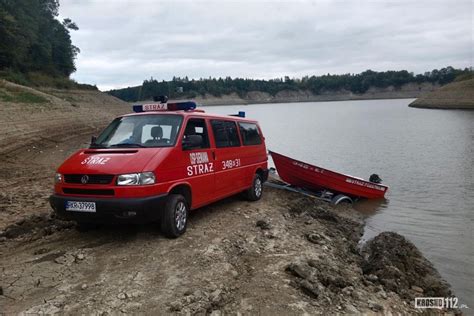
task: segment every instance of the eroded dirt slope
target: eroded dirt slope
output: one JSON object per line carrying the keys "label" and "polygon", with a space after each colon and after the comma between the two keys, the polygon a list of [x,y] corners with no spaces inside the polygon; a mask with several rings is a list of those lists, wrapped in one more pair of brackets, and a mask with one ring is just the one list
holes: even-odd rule
{"label": "eroded dirt slope", "polygon": [[91,135],[96,135],[101,130],[116,116],[130,111],[130,105],[115,98],[97,91],[67,90],[59,90],[47,89],[40,91],[1,80],[0,85],[0,92],[12,97],[26,93],[30,95],[38,96],[44,101],[40,103],[16,102],[6,102],[0,101],[0,230],[27,215],[43,212],[49,209],[47,198],[51,192],[53,172],[65,158],[80,147],[86,147]]}
{"label": "eroded dirt slope", "polygon": [[27,146],[31,147],[38,143],[56,144],[81,135],[96,132],[101,129],[114,117],[120,114],[130,112],[130,107],[127,103],[99,91],[81,90],[61,90],[45,89],[41,91],[0,80],[0,90],[12,96],[20,95],[26,92],[30,95],[40,96],[44,101],[39,103],[21,102],[10,102],[0,101],[0,158],[15,159],[21,155]]}
{"label": "eroded dirt slope", "polygon": [[474,109],[474,79],[470,79],[462,81],[450,83],[434,91],[420,97],[408,105],[411,107],[426,108],[453,109]]}

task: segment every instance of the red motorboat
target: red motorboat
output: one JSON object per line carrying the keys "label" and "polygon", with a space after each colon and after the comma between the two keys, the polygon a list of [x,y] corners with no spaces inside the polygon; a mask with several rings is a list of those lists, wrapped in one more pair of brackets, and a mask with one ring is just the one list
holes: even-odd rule
{"label": "red motorboat", "polygon": [[[282,180],[290,184],[295,186],[317,191],[326,189],[337,193],[341,193],[356,198],[360,197],[370,199],[383,198],[389,187],[379,183],[367,181],[359,178],[339,173],[290,158],[286,156],[270,151],[272,157],[279,175]],[[380,180],[375,174],[375,179]]]}

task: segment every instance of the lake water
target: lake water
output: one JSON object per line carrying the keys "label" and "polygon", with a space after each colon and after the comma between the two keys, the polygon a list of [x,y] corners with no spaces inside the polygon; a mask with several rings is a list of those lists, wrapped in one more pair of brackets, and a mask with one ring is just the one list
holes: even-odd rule
{"label": "lake water", "polygon": [[371,173],[377,173],[391,188],[384,203],[361,203],[355,206],[368,217],[364,239],[370,238],[382,231],[395,231],[410,239],[436,267],[445,279],[452,285],[460,303],[470,306],[468,314],[474,310],[474,248],[473,243],[474,201],[474,111],[414,109],[407,106],[413,99],[351,101],[207,107],[208,112],[231,114],[240,110],[245,111],[248,118],[259,120],[265,135],[268,149],[320,166],[367,179]]}

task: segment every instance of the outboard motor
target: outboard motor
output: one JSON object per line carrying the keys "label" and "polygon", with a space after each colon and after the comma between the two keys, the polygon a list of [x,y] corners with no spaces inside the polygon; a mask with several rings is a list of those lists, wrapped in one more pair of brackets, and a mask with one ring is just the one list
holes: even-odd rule
{"label": "outboard motor", "polygon": [[369,178],[369,181],[373,183],[379,184],[382,183],[382,179],[376,174],[372,174]]}

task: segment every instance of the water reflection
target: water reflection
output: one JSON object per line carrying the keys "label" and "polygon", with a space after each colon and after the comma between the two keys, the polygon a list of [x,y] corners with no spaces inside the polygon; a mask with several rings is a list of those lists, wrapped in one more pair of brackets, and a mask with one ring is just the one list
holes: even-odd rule
{"label": "water reflection", "polygon": [[363,199],[358,201],[354,203],[353,207],[362,214],[366,217],[371,216],[384,209],[388,207],[389,200],[384,198],[380,199]]}

